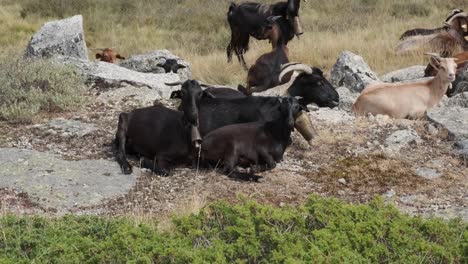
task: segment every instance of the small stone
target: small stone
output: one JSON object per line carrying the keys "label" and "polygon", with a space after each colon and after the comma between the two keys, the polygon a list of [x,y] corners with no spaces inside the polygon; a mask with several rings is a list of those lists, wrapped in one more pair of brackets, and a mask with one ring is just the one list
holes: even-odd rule
{"label": "small stone", "polygon": [[423,168],[419,168],[415,171],[417,175],[424,178],[429,180],[433,180],[441,177],[441,173],[440,173],[436,170],[431,168],[421,167]]}
{"label": "small stone", "polygon": [[343,178],[342,178],[338,180],[339,183],[345,185],[347,184],[347,181]]}
{"label": "small stone", "polygon": [[387,198],[391,198],[395,196],[396,194],[396,192],[392,189],[391,189],[387,191],[383,196]]}

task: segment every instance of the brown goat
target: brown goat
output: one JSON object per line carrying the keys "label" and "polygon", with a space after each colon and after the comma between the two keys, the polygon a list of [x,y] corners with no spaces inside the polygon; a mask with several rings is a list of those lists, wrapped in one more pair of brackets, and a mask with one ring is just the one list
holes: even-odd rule
{"label": "brown goat", "polygon": [[249,95],[255,92],[261,92],[271,88],[288,82],[292,76],[292,72],[288,73],[281,81],[278,76],[281,72],[281,66],[289,62],[288,55],[288,49],[285,43],[284,36],[284,29],[287,25],[287,20],[282,17],[278,16],[276,17],[270,17],[269,20],[272,24],[272,35],[276,42],[272,51],[261,55],[249,69],[247,79],[247,86],[245,87],[239,84],[238,89],[245,94]]}
{"label": "brown goat", "polygon": [[460,10],[455,10],[450,13],[448,18],[444,21],[444,26],[436,29],[415,29],[407,31],[400,37],[400,41],[395,49],[396,53],[399,54],[424,48],[429,49],[433,52],[437,52],[441,54],[445,57],[448,57],[461,52],[468,51],[468,41],[466,38],[468,35],[468,14]]}
{"label": "brown goat", "polygon": [[438,74],[430,80],[411,83],[381,83],[369,85],[361,94],[353,105],[352,110],[357,115],[377,114],[387,115],[394,118],[408,118],[415,119],[424,117],[427,110],[438,104],[455,79],[456,66],[455,59],[451,58],[443,58],[433,55],[430,60],[431,64],[438,70]]}
{"label": "brown goat", "polygon": [[116,53],[114,49],[112,48],[106,48],[104,49],[95,49],[97,50],[101,50],[101,53],[96,53],[95,57],[101,61],[107,62],[110,63],[115,63],[116,61],[116,59],[124,60],[125,58],[126,57],[122,57],[120,54]]}

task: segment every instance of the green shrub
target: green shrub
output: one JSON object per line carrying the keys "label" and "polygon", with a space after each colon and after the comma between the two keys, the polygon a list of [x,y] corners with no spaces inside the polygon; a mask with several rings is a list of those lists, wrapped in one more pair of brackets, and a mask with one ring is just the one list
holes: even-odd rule
{"label": "green shrub", "polygon": [[83,77],[79,76],[71,66],[66,66],[55,64],[51,61],[43,60],[22,60],[19,56],[3,55],[0,59],[0,120],[4,120],[14,122],[30,122],[35,115],[40,112],[57,112],[73,110],[78,108],[85,102],[84,91],[84,81]]}
{"label": "green shrub", "polygon": [[420,217],[409,217],[398,212],[394,207],[385,205],[379,199],[367,205],[349,205],[336,200],[311,197],[305,205],[297,208],[278,208],[260,205],[251,201],[245,201],[239,204],[216,203],[207,207],[198,214],[174,219],[175,229],[171,234],[157,231],[152,223],[137,224],[130,219],[110,219],[93,216],[70,216],[54,219],[47,219],[40,217],[29,217],[5,216],[0,218],[0,262],[13,263],[43,262],[58,263],[215,263],[295,263],[299,262],[314,263],[466,263],[468,259],[468,225],[458,220],[447,222],[437,219],[424,219]]}

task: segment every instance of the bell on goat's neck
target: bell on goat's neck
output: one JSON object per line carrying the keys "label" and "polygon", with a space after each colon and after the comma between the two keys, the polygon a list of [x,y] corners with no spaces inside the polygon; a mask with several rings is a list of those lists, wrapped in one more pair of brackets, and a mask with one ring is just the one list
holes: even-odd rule
{"label": "bell on goat's neck", "polygon": [[310,120],[307,114],[303,112],[302,112],[296,117],[295,122],[295,127],[298,131],[308,143],[310,145],[312,145],[312,140],[314,137],[316,133]]}
{"label": "bell on goat's neck", "polygon": [[191,126],[191,140],[194,144],[196,148],[199,148],[201,144],[202,140],[201,136],[200,135],[199,130],[197,126]]}
{"label": "bell on goat's neck", "polygon": [[294,18],[294,23],[293,21],[294,31],[295,35],[299,35],[303,34],[303,32],[300,20],[298,16],[297,16],[295,17]]}

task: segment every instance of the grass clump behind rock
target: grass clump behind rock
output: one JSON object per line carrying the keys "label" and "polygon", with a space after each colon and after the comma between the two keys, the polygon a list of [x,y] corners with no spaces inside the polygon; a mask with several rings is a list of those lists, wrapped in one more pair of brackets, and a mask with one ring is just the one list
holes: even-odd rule
{"label": "grass clump behind rock", "polygon": [[12,122],[31,122],[36,115],[41,112],[51,113],[75,110],[85,103],[84,88],[84,78],[77,73],[73,67],[61,65],[48,60],[24,60],[16,55],[2,55],[0,58],[0,120]]}
{"label": "grass clump behind rock", "polygon": [[104,218],[93,216],[70,216],[54,219],[35,217],[4,216],[0,218],[0,262],[11,263],[47,262],[56,263],[261,263],[465,263],[468,259],[468,226],[457,220],[447,222],[437,219],[425,219],[401,214],[394,207],[384,205],[382,201],[376,200],[367,205],[350,205],[336,200],[311,197],[306,204],[298,208],[265,206],[249,200],[236,205],[219,202],[204,208],[199,214],[175,218],[170,232],[159,231],[152,222],[137,222],[129,218]]}

